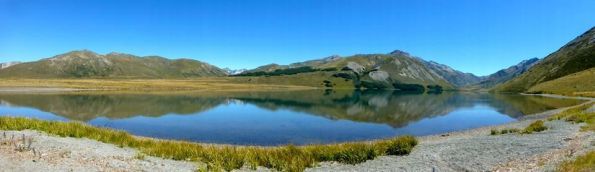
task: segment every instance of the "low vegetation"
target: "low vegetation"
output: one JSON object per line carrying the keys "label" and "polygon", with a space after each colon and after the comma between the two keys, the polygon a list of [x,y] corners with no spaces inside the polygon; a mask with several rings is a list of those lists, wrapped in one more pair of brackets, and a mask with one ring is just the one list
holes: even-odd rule
{"label": "low vegetation", "polygon": [[592,107],[595,103],[589,103],[584,105],[566,110],[549,118],[549,120],[564,120],[575,123],[586,123],[586,125],[581,127],[584,132],[585,131],[595,131],[595,112],[586,112],[586,110]]}
{"label": "low vegetation", "polygon": [[548,129],[544,124],[544,121],[540,120],[538,120],[525,127],[523,130],[514,128],[497,130],[498,129],[493,129],[491,130],[490,135],[496,135],[513,133],[530,134],[531,134],[535,132],[539,132],[544,131]]}
{"label": "low vegetation", "polygon": [[507,134],[512,133],[518,133],[522,130],[514,128],[513,128],[509,129],[501,129],[503,130],[492,129],[490,134],[493,135]]}
{"label": "low vegetation", "polygon": [[419,92],[423,93],[425,90],[424,86],[419,84],[412,84],[398,83],[394,83],[393,85],[395,89],[402,91]]}
{"label": "low vegetation", "polygon": [[38,156],[38,151],[36,151],[36,149],[32,147],[33,139],[32,137],[26,137],[23,133],[22,137],[11,135],[10,137],[5,133],[7,132],[3,132],[1,137],[0,135],[0,145],[5,145],[12,146],[16,151],[21,152],[27,152],[32,151],[35,156]]}
{"label": "low vegetation", "polygon": [[548,129],[544,124],[544,121],[540,120],[538,120],[532,123],[528,126],[521,132],[524,134],[530,134],[534,132],[539,132],[544,131]]}
{"label": "low vegetation", "polygon": [[[586,125],[582,126],[582,130],[591,132],[595,131],[595,112],[587,112],[587,110],[595,105],[595,103],[590,103],[573,108],[568,109],[556,115],[549,118],[549,120],[564,120],[575,123],[586,123]],[[557,171],[566,172],[586,172],[595,171],[595,151],[589,151],[584,155],[580,156],[573,160],[564,162],[558,167]]]}
{"label": "low vegetation", "polygon": [[558,167],[557,171],[564,172],[590,172],[595,171],[595,151],[591,151],[586,154],[582,156],[577,157],[576,159],[571,161],[567,161],[563,163]]}
{"label": "low vegetation", "polygon": [[123,131],[94,127],[78,122],[68,122],[48,121],[24,118],[0,117],[0,130],[36,130],[63,137],[87,138],[123,147],[137,148],[143,156],[147,155],[176,160],[183,160],[207,163],[205,171],[229,171],[246,166],[254,169],[260,166],[282,171],[302,171],[318,162],[329,161],[336,161],[341,163],[354,164],[361,163],[383,155],[404,155],[410,153],[413,147],[417,145],[417,141],[414,137],[406,136],[391,139],[365,142],[357,142],[326,145],[290,146],[270,147],[242,146],[207,145],[181,141],[160,140],[135,137]]}

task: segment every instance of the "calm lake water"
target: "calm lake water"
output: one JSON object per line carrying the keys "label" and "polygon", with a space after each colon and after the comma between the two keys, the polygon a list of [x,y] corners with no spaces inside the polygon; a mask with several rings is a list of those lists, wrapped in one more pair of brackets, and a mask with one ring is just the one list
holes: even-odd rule
{"label": "calm lake water", "polygon": [[140,136],[201,142],[248,145],[265,145],[330,143],[384,138],[402,135],[414,135],[419,136],[437,134],[511,122],[524,115],[581,103],[577,100],[549,98],[537,96],[507,95],[499,94],[446,92],[439,94],[408,94],[397,92],[367,91],[345,91],[316,90],[310,91],[213,93],[120,93],[98,92],[40,93],[0,93],[0,116],[23,116],[51,120],[72,120],[83,121],[95,126],[106,127],[124,130]]}

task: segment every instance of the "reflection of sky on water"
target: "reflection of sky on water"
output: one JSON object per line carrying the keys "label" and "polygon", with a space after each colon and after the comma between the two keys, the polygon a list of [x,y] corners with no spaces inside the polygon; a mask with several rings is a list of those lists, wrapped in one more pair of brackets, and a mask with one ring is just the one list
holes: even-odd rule
{"label": "reflection of sky on water", "polygon": [[[533,101],[523,97],[499,97],[488,95],[474,96],[458,94],[430,95],[358,94],[356,96],[333,99],[324,96],[312,99],[308,99],[264,96],[212,98],[181,96],[152,96],[148,95],[132,96],[120,96],[106,95],[88,96],[34,95],[0,96],[0,115],[31,117],[51,120],[86,119],[91,125],[120,129],[141,136],[202,142],[253,145],[266,145],[328,143],[385,138],[401,135],[430,135],[500,124],[515,121],[515,117],[522,113],[515,105],[521,105],[535,107],[539,110],[552,109],[548,106],[539,107],[533,102],[540,102],[544,100]],[[107,116],[87,116],[99,112]],[[521,102],[512,105],[511,102]],[[112,116],[118,114],[123,116]]]}

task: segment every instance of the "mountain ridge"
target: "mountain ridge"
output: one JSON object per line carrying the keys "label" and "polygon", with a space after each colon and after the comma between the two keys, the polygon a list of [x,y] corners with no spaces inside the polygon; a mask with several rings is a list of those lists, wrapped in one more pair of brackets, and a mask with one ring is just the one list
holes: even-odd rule
{"label": "mountain ridge", "polygon": [[[487,89],[491,88],[498,92],[523,92],[529,90],[536,85],[595,67],[595,26],[581,35],[570,41],[559,49],[542,59],[534,58],[524,60],[519,63],[486,76],[477,76],[473,74],[459,71],[447,65],[413,56],[409,53],[401,50],[395,50],[385,54],[357,54],[345,57],[337,55],[283,65],[273,63],[248,70],[244,69],[232,70],[227,68],[223,69],[197,60],[189,59],[170,59],[159,56],[137,56],[130,54],[114,52],[102,55],[88,50],[77,50],[32,62],[24,62],[0,63],[0,78],[182,78],[205,77],[240,76],[289,76],[301,73],[320,73],[315,75],[320,87],[332,87],[338,79],[352,82],[355,87],[362,87],[376,89],[403,89],[440,86],[448,89],[461,88],[476,88]],[[292,81],[279,83],[300,83]],[[312,81],[308,86],[316,86]],[[290,76],[281,79],[292,79]],[[589,73],[578,76],[592,75]],[[562,81],[573,80],[576,77]]]}
{"label": "mountain ridge", "polygon": [[[347,73],[343,72],[335,75],[340,75],[349,79],[355,78],[360,80],[362,84],[375,87],[384,88],[390,88],[397,84],[405,84],[440,85],[449,88],[454,88],[456,85],[448,78],[444,72],[433,69],[433,65],[439,65],[435,62],[431,63],[404,51],[399,50],[395,50],[386,54],[358,54],[343,57],[336,55],[323,58],[293,63],[287,65],[271,64],[265,65],[246,71],[241,75],[264,75],[276,73],[283,71],[302,69],[306,72],[327,71],[351,71],[354,73]],[[475,79],[476,76],[458,71],[448,67],[456,75],[462,75],[469,76]],[[442,66],[447,65],[438,64]]]}
{"label": "mountain ridge", "polygon": [[521,75],[495,87],[493,91],[502,92],[526,92],[536,85],[557,79],[575,73],[587,70],[595,67],[595,27],[592,28],[570,41],[559,49],[545,57],[537,64],[533,66],[526,72]]}
{"label": "mountain ridge", "polygon": [[[481,82],[498,72],[488,76],[477,76],[473,74],[459,71],[449,66],[433,61],[427,61],[419,57],[413,56],[409,53],[401,50],[395,50],[386,54],[359,54],[343,57],[338,55],[334,55],[318,59],[292,63],[287,65],[271,64],[261,66],[251,70],[241,69],[237,70],[223,69],[194,59],[170,59],[159,56],[137,56],[125,53],[111,52],[103,55],[89,50],[76,50],[32,62],[20,63],[11,63],[10,67],[21,63],[30,67],[16,67],[20,69],[13,69],[0,71],[0,77],[48,78],[107,78],[111,77],[132,78],[185,78],[189,77],[238,75],[256,72],[271,72],[296,68],[310,67],[324,69],[345,70],[342,68],[350,68],[357,72],[365,72],[360,70],[370,70],[362,76],[365,81],[378,82],[390,88],[389,78],[393,82],[424,84],[430,85],[432,84],[441,85],[452,88],[459,88],[464,86]],[[179,71],[175,74],[167,74],[161,77],[159,72],[153,70],[143,74],[136,74],[123,71],[114,72],[113,65],[121,63],[129,64],[130,61],[140,61],[146,65],[157,68],[165,63],[165,66],[185,66],[185,64],[191,64],[188,70],[192,71],[192,68],[202,69],[207,68],[207,72],[200,70],[184,74]],[[47,63],[43,68],[70,68],[66,63],[75,63],[74,70],[80,70],[90,66],[97,69],[90,72],[69,71],[70,75],[66,74],[60,75],[50,75],[38,73],[43,76],[35,76],[31,66],[39,63]],[[384,70],[394,70],[391,68],[401,68],[400,77],[392,77]],[[4,73],[16,73],[11,71],[22,71],[26,75],[13,75]],[[385,62],[392,60],[393,65],[382,66]],[[421,80],[411,79],[402,79],[414,76]],[[401,67],[400,61],[409,63]],[[8,67],[3,63],[3,69]],[[426,79],[433,81],[422,81]],[[48,73],[57,73],[53,71]]]}
{"label": "mountain ridge", "polygon": [[505,82],[524,73],[540,61],[540,59],[538,58],[532,58],[530,59],[524,60],[516,64],[504,69],[498,71],[492,74],[485,76],[481,78],[480,82],[473,84],[467,86],[467,88],[480,89],[488,89]]}
{"label": "mountain ridge", "polygon": [[110,53],[103,55],[87,50],[77,50],[32,62],[22,63],[0,70],[0,77],[5,78],[104,78],[182,78],[212,76],[226,76],[225,71],[214,66],[200,61],[189,59],[178,59],[172,60],[159,56],[143,56],[143,57],[122,53]]}

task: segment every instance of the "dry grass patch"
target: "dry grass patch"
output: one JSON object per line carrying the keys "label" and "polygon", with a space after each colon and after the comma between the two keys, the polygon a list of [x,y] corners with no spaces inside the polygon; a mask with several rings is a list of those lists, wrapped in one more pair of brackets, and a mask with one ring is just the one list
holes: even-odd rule
{"label": "dry grass patch", "polygon": [[571,161],[567,161],[563,163],[558,167],[557,171],[564,172],[591,172],[595,171],[595,151],[590,151],[585,155],[577,157],[576,159]]}
{"label": "dry grass patch", "polygon": [[530,88],[527,92],[537,92],[553,94],[559,94],[563,95],[574,96],[595,97],[595,80],[595,68],[587,69],[586,70],[571,74],[549,81],[538,84]]}
{"label": "dry grass patch", "polygon": [[501,129],[502,130],[493,129],[491,130],[490,135],[496,135],[517,133],[526,134],[531,134],[535,132],[539,132],[544,131],[548,129],[544,124],[544,121],[540,120],[538,120],[525,127],[523,130],[515,128]]}
{"label": "dry grass patch", "polygon": [[167,91],[172,90],[197,90],[220,91],[241,91],[258,89],[259,90],[290,90],[311,89],[313,87],[288,85],[261,84],[236,82],[233,78],[220,77],[218,78],[206,78],[184,79],[177,80],[173,79],[0,79],[0,88],[56,88],[79,89],[102,90],[127,90],[131,91],[146,90],[156,91],[163,90]]}

